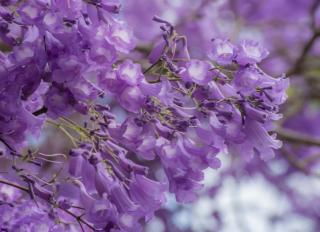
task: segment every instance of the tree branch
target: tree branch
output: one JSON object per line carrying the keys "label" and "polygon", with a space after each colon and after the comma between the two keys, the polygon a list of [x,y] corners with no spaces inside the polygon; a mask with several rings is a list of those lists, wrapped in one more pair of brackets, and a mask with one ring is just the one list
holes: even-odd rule
{"label": "tree branch", "polygon": [[316,11],[317,9],[320,5],[320,1],[318,0],[314,0],[314,2],[311,7],[310,9],[311,21],[310,26],[313,33],[312,37],[307,42],[303,48],[301,53],[297,60],[296,61],[293,67],[290,71],[287,72],[288,76],[290,76],[296,74],[300,74],[302,70],[303,64],[307,55],[312,48],[317,38],[320,37],[320,29],[317,29],[316,26]]}
{"label": "tree branch", "polygon": [[282,128],[278,128],[276,131],[281,139],[291,142],[307,145],[320,146],[320,138],[315,138],[311,136],[294,131],[294,130]]}
{"label": "tree branch", "polygon": [[301,73],[304,62],[307,55],[312,48],[314,44],[318,37],[320,37],[320,31],[315,31],[312,36],[309,40],[305,45],[300,55],[296,61],[293,67],[289,72],[288,70],[288,76],[291,76],[295,74],[299,74]]}

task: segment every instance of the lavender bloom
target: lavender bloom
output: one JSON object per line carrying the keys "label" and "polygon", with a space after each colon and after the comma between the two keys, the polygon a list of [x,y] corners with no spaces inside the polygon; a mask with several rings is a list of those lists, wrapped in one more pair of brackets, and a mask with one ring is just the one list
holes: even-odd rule
{"label": "lavender bloom", "polygon": [[120,79],[128,85],[133,86],[137,85],[138,84],[142,81],[143,77],[140,65],[136,64],[129,60],[125,60],[120,66],[117,72],[118,78]]}
{"label": "lavender bloom", "polygon": [[127,53],[135,47],[135,39],[132,32],[126,28],[125,24],[118,22],[120,23],[115,23],[111,25],[110,30],[108,34],[107,41],[111,44],[115,46],[116,50],[121,51],[119,52]]}
{"label": "lavender bloom", "polygon": [[237,53],[236,61],[241,65],[253,64],[261,62],[262,60],[268,56],[269,52],[258,43],[258,42],[250,40],[244,40],[239,44]]}
{"label": "lavender bloom", "polygon": [[210,51],[208,55],[211,59],[215,60],[219,65],[227,65],[232,63],[232,62],[235,58],[237,53],[236,52],[236,47],[231,43],[228,40],[214,39],[212,43],[212,46]]}
{"label": "lavender bloom", "polygon": [[211,66],[209,63],[198,60],[192,60],[186,64],[186,70],[183,70],[180,74],[185,81],[190,81],[196,83],[200,85],[205,85],[209,83],[211,79],[211,78],[208,72],[211,67]]}

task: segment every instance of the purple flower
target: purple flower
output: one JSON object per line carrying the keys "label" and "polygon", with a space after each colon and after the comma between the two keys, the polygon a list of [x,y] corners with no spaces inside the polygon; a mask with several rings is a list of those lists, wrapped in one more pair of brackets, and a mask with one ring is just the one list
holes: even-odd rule
{"label": "purple flower", "polygon": [[141,206],[142,206],[141,210],[146,214],[145,219],[148,220],[153,216],[153,212],[164,204],[165,200],[165,197],[164,192],[167,190],[166,185],[149,179],[142,175],[136,175],[134,180],[131,184],[130,189],[130,194],[133,200],[139,204]]}
{"label": "purple flower", "polygon": [[135,64],[130,60],[125,60],[119,67],[117,71],[118,78],[120,79],[128,85],[133,86],[138,85],[136,84],[140,83],[143,78],[143,74],[142,74],[140,65],[139,64]]}
{"label": "purple flower", "polygon": [[119,51],[125,53],[127,53],[135,47],[136,39],[135,39],[130,29],[129,31],[127,27],[123,22],[115,21],[114,22],[109,28],[108,34],[107,34],[106,38],[108,42],[114,46]]}
{"label": "purple flower", "polygon": [[70,91],[70,90],[64,88],[60,86],[53,86],[47,91],[46,96],[45,104],[48,109],[48,115],[53,118],[56,118],[62,115],[67,115],[71,113],[72,111],[72,107],[75,103],[74,97]]}
{"label": "purple flower", "polygon": [[211,80],[211,77],[209,73],[209,69],[212,67],[209,62],[198,60],[192,60],[186,63],[185,70],[182,71],[180,75],[186,81],[190,81],[196,83],[200,85],[204,85],[208,84]]}
{"label": "purple flower", "polygon": [[114,47],[107,43],[104,43],[100,44],[94,44],[90,49],[90,50],[89,54],[91,59],[95,62],[101,65],[107,65],[111,66],[114,62],[115,63],[117,57],[116,50]]}
{"label": "purple flower", "polygon": [[215,61],[220,65],[227,65],[233,63],[231,62],[235,59],[237,52],[236,54],[236,49],[234,45],[227,40],[215,39],[214,39],[212,43],[212,46],[209,53],[208,54],[209,58],[210,58]]}
{"label": "purple flower", "polygon": [[238,45],[237,50],[237,55],[236,60],[238,64],[242,65],[253,64],[261,62],[262,60],[268,56],[269,52],[258,43],[258,42],[250,40],[244,40]]}
{"label": "purple flower", "polygon": [[242,68],[235,74],[234,79],[234,84],[237,90],[244,94],[251,94],[256,91],[254,87],[253,89],[253,86],[259,86],[263,83],[263,79],[264,79],[263,73],[259,72],[258,69],[254,68]]}
{"label": "purple flower", "polygon": [[134,87],[126,87],[121,93],[119,97],[119,101],[122,106],[127,110],[131,112],[138,112],[145,100],[145,97],[142,92],[138,88]]}
{"label": "purple flower", "polygon": [[160,58],[163,53],[166,46],[166,44],[164,40],[161,40],[159,43],[154,46],[150,53],[148,58],[150,63],[153,64],[157,62]]}
{"label": "purple flower", "polygon": [[269,160],[275,157],[274,149],[278,149],[282,147],[282,142],[276,139],[276,135],[269,135],[266,129],[259,122],[248,120],[245,126],[246,137],[244,142],[240,144],[234,144],[230,146],[230,152],[235,152],[241,155],[244,159],[248,160],[252,159],[257,152],[263,160]]}

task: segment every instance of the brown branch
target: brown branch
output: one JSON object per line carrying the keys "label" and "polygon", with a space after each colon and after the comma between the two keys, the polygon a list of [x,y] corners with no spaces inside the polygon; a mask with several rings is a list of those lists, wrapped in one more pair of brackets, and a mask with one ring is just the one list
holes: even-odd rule
{"label": "brown branch", "polygon": [[282,128],[278,128],[277,131],[278,134],[280,138],[289,142],[293,142],[295,143],[307,145],[320,146],[320,138],[315,138],[311,136],[294,131],[294,130]]}
{"label": "brown branch", "polygon": [[293,66],[293,67],[289,72],[288,70],[287,76],[291,76],[296,74],[300,74],[302,70],[303,66],[305,60],[307,55],[312,48],[315,42],[320,36],[320,31],[315,31],[312,36],[309,40],[305,45],[300,55]]}
{"label": "brown branch", "polygon": [[309,39],[303,48],[301,53],[297,60],[296,61],[293,67],[290,71],[287,72],[288,76],[290,76],[296,74],[300,74],[302,70],[305,59],[307,55],[312,48],[317,38],[320,37],[320,29],[317,29],[316,26],[316,13],[317,9],[320,5],[320,1],[318,0],[314,0],[314,2],[311,7],[310,9],[311,21],[310,26],[313,33],[312,37]]}

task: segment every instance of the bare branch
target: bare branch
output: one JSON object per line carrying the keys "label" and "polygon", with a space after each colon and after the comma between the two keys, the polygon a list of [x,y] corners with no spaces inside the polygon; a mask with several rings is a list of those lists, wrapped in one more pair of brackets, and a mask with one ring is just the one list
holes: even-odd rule
{"label": "bare branch", "polygon": [[292,142],[300,144],[309,145],[320,146],[320,138],[315,138],[311,136],[294,131],[294,130],[282,128],[278,128],[277,131],[278,134],[280,138],[289,142]]}

